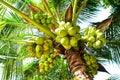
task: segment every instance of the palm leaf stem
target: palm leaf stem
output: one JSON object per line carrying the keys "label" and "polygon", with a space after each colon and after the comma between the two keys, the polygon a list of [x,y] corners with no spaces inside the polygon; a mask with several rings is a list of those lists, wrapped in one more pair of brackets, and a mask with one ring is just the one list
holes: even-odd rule
{"label": "palm leaf stem", "polygon": [[76,12],[77,4],[78,0],[75,0],[74,3],[73,10],[73,14],[72,18],[73,26],[76,18]]}
{"label": "palm leaf stem", "polygon": [[34,27],[32,25],[27,23],[23,23],[11,22],[6,22],[6,24],[17,27],[25,27],[29,26]]}
{"label": "palm leaf stem", "polygon": [[10,56],[0,55],[0,59],[17,59],[17,57]]}
{"label": "palm leaf stem", "polygon": [[86,5],[88,0],[84,0],[81,4],[77,12],[75,17],[76,21],[74,22],[76,22],[79,15],[81,11]]}

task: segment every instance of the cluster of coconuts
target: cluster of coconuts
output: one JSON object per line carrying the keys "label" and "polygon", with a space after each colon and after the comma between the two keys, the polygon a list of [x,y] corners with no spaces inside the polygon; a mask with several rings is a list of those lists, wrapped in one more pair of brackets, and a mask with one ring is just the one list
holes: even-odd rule
{"label": "cluster of coconuts", "polygon": [[87,68],[90,74],[94,75],[98,74],[97,73],[98,66],[96,58],[92,55],[90,55],[86,53],[84,53],[84,59],[87,66]]}
{"label": "cluster of coconuts", "polygon": [[51,17],[48,15],[44,13],[43,13],[38,12],[33,14],[32,13],[31,18],[37,22],[38,23],[44,26],[48,26],[52,24],[52,17]]}
{"label": "cluster of coconuts", "polygon": [[39,72],[43,74],[46,73],[50,72],[55,66],[57,63],[57,57],[55,57],[53,53],[49,53],[51,54],[46,54],[41,56],[39,63]]}
{"label": "cluster of coconuts", "polygon": [[31,45],[27,45],[26,50],[29,56],[32,57],[36,56],[35,51],[35,45],[33,44]]}
{"label": "cluster of coconuts", "polygon": [[35,43],[32,44],[34,45],[29,45],[27,46],[27,50],[30,55],[30,56],[34,56],[38,58],[40,58],[42,55],[47,54],[54,52],[53,45],[53,44],[52,40],[48,39],[45,40],[44,37],[39,37],[35,38]]}
{"label": "cluster of coconuts", "polygon": [[103,32],[99,29],[94,28],[96,27],[87,27],[89,28],[85,28],[84,31],[84,35],[81,37],[83,41],[84,40],[87,44],[85,44],[89,47],[97,48],[103,46],[106,42],[106,38],[105,40]]}
{"label": "cluster of coconuts", "polygon": [[72,26],[70,22],[65,23],[64,21],[60,22],[59,21],[59,26],[60,27],[56,28],[55,32],[57,36],[56,38],[56,42],[62,44],[63,47],[67,50],[68,50],[72,47],[78,47],[78,41],[80,40],[80,36],[79,32],[80,28],[79,26]]}
{"label": "cluster of coconuts", "polygon": [[53,45],[53,41],[50,39],[46,39],[46,40],[42,37],[38,37],[36,40],[36,44],[37,44],[35,48],[36,53],[41,54],[45,54],[43,55],[47,54],[52,53],[54,52]]}
{"label": "cluster of coconuts", "polygon": [[31,56],[34,56],[40,59],[39,64],[39,72],[42,73],[46,73],[51,71],[57,63],[57,59],[58,57],[54,55],[55,51],[53,47],[53,41],[51,39],[47,38],[40,36],[42,37],[34,37],[33,40],[35,40],[35,43],[31,44],[33,45],[28,45],[27,48],[28,53],[31,54],[33,55]]}

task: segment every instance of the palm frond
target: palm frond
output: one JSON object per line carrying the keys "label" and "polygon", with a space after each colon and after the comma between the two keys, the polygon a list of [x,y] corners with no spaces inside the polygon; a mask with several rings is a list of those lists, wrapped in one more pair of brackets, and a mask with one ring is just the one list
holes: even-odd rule
{"label": "palm frond", "polygon": [[[78,24],[85,24],[83,23],[91,24],[91,19],[93,19],[97,17],[99,15],[95,15],[100,12],[100,8],[102,7],[101,2],[98,0],[94,1],[90,0],[88,0],[86,7],[86,8],[83,9],[80,14],[78,20]],[[94,7],[93,5],[94,3]]]}
{"label": "palm frond", "polygon": [[[23,72],[22,67],[23,67],[22,63],[25,56],[26,56],[25,51],[25,47],[20,44],[16,44],[20,42],[18,41],[22,41],[24,36],[31,35],[33,35],[32,26],[28,24],[24,23],[23,19],[17,15],[18,14],[11,12],[13,11],[9,11],[5,8],[7,11],[4,12],[4,16],[3,14],[1,19],[2,21],[3,17],[6,22],[6,26],[0,31],[0,42],[1,40],[0,45],[1,45],[0,48],[0,57],[1,55],[0,60],[1,62],[0,63],[3,63],[4,64],[3,71],[2,80],[23,80]],[[27,26],[31,26],[32,27],[27,27]],[[23,56],[24,54],[24,58]],[[21,23],[18,23],[19,22]]]}
{"label": "palm frond", "polygon": [[120,75],[118,74],[114,74],[108,79],[106,80],[119,80],[120,79]]}
{"label": "palm frond", "polygon": [[21,60],[8,59],[6,62],[5,64],[4,62],[3,72],[2,79],[0,80],[12,80],[17,79],[18,80],[22,80],[23,76],[22,66],[21,63],[22,65]]}
{"label": "palm frond", "polygon": [[[115,40],[118,42],[110,41],[112,42],[109,42],[108,46],[111,52],[112,60],[116,62],[118,65],[119,67],[120,63],[120,58],[119,60],[120,54],[120,44],[119,46],[120,42],[119,40]],[[112,45],[111,46],[111,44],[112,44]]]}
{"label": "palm frond", "polygon": [[[9,60],[5,63],[7,64],[4,64],[4,68],[3,71],[4,75],[2,76],[2,80],[9,80],[10,75],[12,72],[11,73],[12,69],[10,71],[10,68],[13,68],[13,63],[14,64],[13,60]],[[10,66],[11,64],[12,66]]]}
{"label": "palm frond", "polygon": [[112,6],[113,7],[119,7],[120,5],[120,0],[115,1],[113,0],[103,0],[103,3],[104,7]]}
{"label": "palm frond", "polygon": [[[67,8],[71,1],[72,0],[51,0],[51,4],[52,3],[54,8],[57,13],[57,17],[58,16],[60,20],[64,20],[65,14],[65,12]],[[64,15],[63,16],[63,14],[64,14]]]}

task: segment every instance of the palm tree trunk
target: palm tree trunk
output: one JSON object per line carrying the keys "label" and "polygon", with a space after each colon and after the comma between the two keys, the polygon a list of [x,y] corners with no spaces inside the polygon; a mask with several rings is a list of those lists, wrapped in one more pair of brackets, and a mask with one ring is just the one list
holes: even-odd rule
{"label": "palm tree trunk", "polygon": [[71,49],[65,52],[66,58],[68,62],[69,68],[71,72],[76,80],[93,80],[93,77],[88,74],[90,73],[88,73],[86,65],[83,60],[82,57],[81,57],[79,52],[73,49]]}

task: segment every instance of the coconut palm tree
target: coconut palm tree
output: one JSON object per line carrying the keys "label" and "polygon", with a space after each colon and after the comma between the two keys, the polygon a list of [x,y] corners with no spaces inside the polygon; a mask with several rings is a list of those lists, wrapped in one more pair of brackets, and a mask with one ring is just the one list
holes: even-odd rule
{"label": "coconut palm tree", "polygon": [[[120,62],[119,56],[120,56],[119,52],[120,44],[119,46],[120,41],[119,30],[119,18],[120,20],[119,13],[119,8],[120,4],[119,1],[103,0],[104,1],[94,0],[48,0],[39,0],[39,2],[35,2],[34,0],[18,0],[20,1],[12,0],[1,0],[0,11],[0,59],[2,66],[3,64],[2,80],[72,80],[73,78],[79,80],[93,80],[94,75],[92,74],[96,74],[97,70],[105,72],[107,72],[104,67],[100,64],[100,60],[102,59],[110,60],[115,62],[119,65],[119,60]],[[60,36],[62,37],[67,36],[61,32],[57,33],[57,29],[59,30],[61,25],[67,25],[67,23],[71,26],[75,26],[75,27],[80,25],[85,21],[89,22],[91,26],[96,26],[91,28],[94,29],[100,29],[104,32],[107,42],[104,46],[96,48],[89,44],[88,45],[88,40],[85,39],[81,37],[81,36],[85,36],[85,32],[82,29],[75,34],[74,35],[81,34],[80,35],[80,40],[78,35],[77,38],[70,42],[76,41],[76,39],[79,39],[77,42],[71,43],[72,47],[64,45],[67,42],[68,38],[66,39],[61,39],[57,40],[56,38]],[[97,9],[100,7],[104,7],[104,8],[108,7],[111,6],[111,15],[106,19],[100,22],[92,22],[88,20],[92,18],[93,18],[99,10]],[[51,65],[55,61],[54,67],[50,68],[53,70],[49,71],[47,66],[45,70],[47,72],[43,73],[42,72],[42,58],[45,59],[44,54],[48,59],[52,53],[53,55],[54,52],[54,55],[50,64],[43,64],[48,66]],[[52,48],[50,44],[48,45],[52,51],[48,51],[51,53],[45,53],[43,49],[47,49],[45,45],[42,44],[48,43],[46,42],[50,40],[51,41],[52,39]],[[43,43],[42,43],[37,41],[40,37],[44,38],[44,39]],[[68,32],[67,37],[73,37],[73,32],[72,33]],[[90,67],[91,66],[95,64],[95,67],[92,67],[92,69],[90,69],[88,63],[90,61]],[[85,56],[85,55],[89,57],[86,61]],[[50,19],[52,21],[48,21],[48,25],[46,20],[45,19],[49,20]],[[90,60],[90,58],[91,56],[94,60]],[[40,16],[43,16],[42,20]],[[38,15],[40,19],[38,20]],[[39,20],[41,20],[42,21],[40,23]],[[40,53],[42,51],[42,56]],[[44,61],[44,62],[48,60],[49,59],[45,60]],[[41,50],[40,46],[42,46]],[[94,62],[94,64],[91,63],[92,62]],[[76,43],[76,45],[73,44]],[[39,52],[39,54],[36,53]],[[90,28],[85,28],[88,29]],[[38,40],[41,41],[43,40]],[[66,42],[63,41],[65,40]]]}

